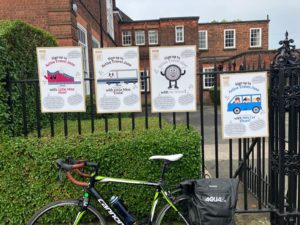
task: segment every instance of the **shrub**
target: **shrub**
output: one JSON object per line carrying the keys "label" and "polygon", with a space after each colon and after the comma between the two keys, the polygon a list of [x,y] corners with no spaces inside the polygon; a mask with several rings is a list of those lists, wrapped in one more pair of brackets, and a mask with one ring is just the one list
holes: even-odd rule
{"label": "shrub", "polygon": [[[41,46],[57,46],[55,39],[48,33],[25,23],[20,21],[16,21],[0,20],[0,129],[5,130],[7,134],[8,132],[14,130],[16,135],[20,134],[22,130],[22,106],[21,101],[22,93],[20,84],[12,84],[12,90],[13,112],[10,111],[8,107],[8,87],[6,83],[8,74],[12,81],[21,79],[33,78],[36,70],[36,47]],[[31,130],[35,125],[35,101],[34,84],[26,85],[26,103],[27,111],[28,129]],[[24,77],[20,77],[21,72]],[[11,121],[12,114],[14,119]]]}
{"label": "shrub", "polygon": [[[0,220],[6,224],[25,224],[37,209],[54,200],[70,198],[78,198],[82,194],[81,189],[67,182],[60,184],[57,180],[57,170],[54,161],[59,158],[65,158],[70,155],[77,159],[83,159],[100,162],[100,175],[157,182],[159,178],[161,162],[147,160],[151,155],[183,153],[185,157],[177,162],[173,162],[170,169],[166,175],[169,187],[185,179],[199,177],[200,160],[200,138],[198,132],[186,129],[181,125],[176,129],[151,129],[146,131],[101,133],[97,135],[81,136],[72,136],[67,139],[58,137],[53,139],[19,138],[9,139],[3,138],[0,148],[0,191],[1,195],[0,202]],[[139,218],[149,213],[155,189],[152,187],[146,187],[138,185],[115,184],[99,185],[104,198],[108,200],[113,195],[120,196],[131,211]]]}

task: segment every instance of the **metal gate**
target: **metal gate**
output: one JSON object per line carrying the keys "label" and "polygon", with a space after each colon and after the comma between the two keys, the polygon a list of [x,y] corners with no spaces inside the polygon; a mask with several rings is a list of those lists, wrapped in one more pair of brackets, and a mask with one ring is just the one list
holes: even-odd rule
{"label": "metal gate", "polygon": [[274,59],[271,72],[270,105],[270,148],[272,151],[270,161],[271,167],[270,182],[272,185],[270,195],[269,205],[276,210],[271,215],[271,224],[290,224],[288,225],[300,224],[300,135],[300,85],[300,52],[295,49],[292,39],[288,39],[288,33],[286,33],[286,39],[280,42],[282,45]]}

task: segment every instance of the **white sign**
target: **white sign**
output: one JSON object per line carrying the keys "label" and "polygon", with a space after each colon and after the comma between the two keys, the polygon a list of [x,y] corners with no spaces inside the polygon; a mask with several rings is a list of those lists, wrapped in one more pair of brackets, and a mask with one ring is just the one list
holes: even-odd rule
{"label": "white sign", "polygon": [[222,126],[222,135],[224,139],[259,137],[268,137],[268,106],[267,83],[267,72],[256,72],[254,73],[224,74],[221,75],[221,104]]}
{"label": "white sign", "polygon": [[109,48],[93,49],[95,82],[97,113],[102,113],[136,112],[141,112],[141,100],[139,74],[139,52],[138,47],[123,47],[121,48]]}
{"label": "white sign", "polygon": [[196,46],[180,46],[176,47],[160,47],[150,48],[151,86],[152,112],[181,112],[196,111]]}
{"label": "white sign", "polygon": [[84,112],[86,108],[85,106],[84,83],[83,72],[82,51],[81,47],[53,47],[49,48],[37,48],[37,56],[38,62],[39,78],[41,101],[41,109],[43,113],[54,112]]}

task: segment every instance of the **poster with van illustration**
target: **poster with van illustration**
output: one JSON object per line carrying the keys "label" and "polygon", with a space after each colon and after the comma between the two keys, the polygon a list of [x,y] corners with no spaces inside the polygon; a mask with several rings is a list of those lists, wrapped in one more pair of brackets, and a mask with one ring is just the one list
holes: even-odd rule
{"label": "poster with van illustration", "polygon": [[98,113],[108,113],[131,112],[141,112],[141,106],[140,84],[139,77],[139,52],[137,47],[123,47],[121,48],[105,48],[93,49],[94,67],[95,81],[96,103]]}
{"label": "poster with van illustration", "polygon": [[151,102],[152,112],[191,112],[196,111],[196,46],[177,46],[173,47],[154,47],[150,48],[150,66],[151,70],[150,74],[151,82]]}
{"label": "poster with van illustration", "polygon": [[82,47],[49,47],[45,48],[41,47],[37,49],[37,53],[39,77],[41,104],[41,110],[43,113],[68,112],[83,112],[86,110],[85,103],[84,81],[83,74]]}
{"label": "poster with van illustration", "polygon": [[268,137],[268,106],[267,83],[267,72],[256,72],[254,73],[224,74],[220,75],[221,91],[221,104],[222,126],[222,135],[224,139],[244,138],[255,137]]}

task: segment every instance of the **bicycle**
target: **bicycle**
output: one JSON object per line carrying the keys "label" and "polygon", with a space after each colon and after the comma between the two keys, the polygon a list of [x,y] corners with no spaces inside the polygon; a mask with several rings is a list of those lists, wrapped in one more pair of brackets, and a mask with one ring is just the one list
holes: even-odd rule
{"label": "bicycle", "polygon": [[[58,201],[48,204],[35,213],[27,224],[28,225],[59,224],[65,224],[78,225],[82,224],[97,225],[107,225],[106,220],[91,203],[92,198],[96,199],[97,201],[113,220],[116,224],[123,225],[131,225],[136,222],[133,216],[128,213],[127,209],[124,205],[114,208],[108,203],[109,201],[103,199],[100,193],[95,189],[95,184],[113,182],[149,186],[156,188],[148,221],[150,225],[159,225],[168,223],[168,214],[172,214],[172,221],[177,221],[182,224],[189,224],[187,216],[187,202],[189,198],[183,191],[183,186],[179,185],[172,191],[165,190],[165,174],[171,162],[179,161],[183,156],[182,154],[177,154],[173,155],[161,155],[151,156],[149,160],[159,160],[163,161],[159,181],[155,183],[153,182],[106,177],[98,175],[99,164],[82,160],[77,161],[70,158],[66,160],[57,159],[57,164],[60,172],[64,170],[69,181],[76,185],[85,188],[81,198],[77,200],[73,199]],[[158,214],[156,212],[157,204],[162,197],[168,203],[162,207]],[[89,182],[80,181],[73,176],[74,171],[78,175],[83,178],[89,179]],[[82,170],[90,168],[94,171],[89,174]],[[176,216],[179,218],[174,218]]]}

